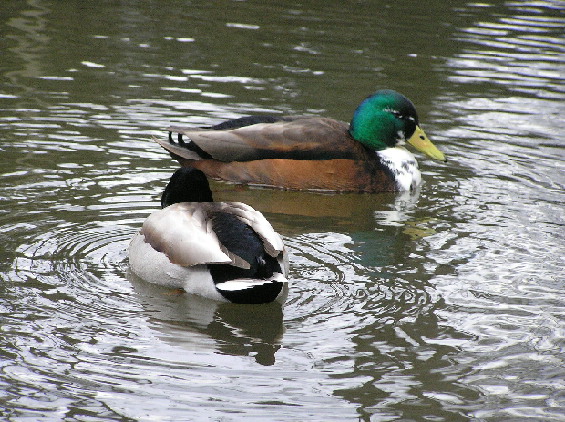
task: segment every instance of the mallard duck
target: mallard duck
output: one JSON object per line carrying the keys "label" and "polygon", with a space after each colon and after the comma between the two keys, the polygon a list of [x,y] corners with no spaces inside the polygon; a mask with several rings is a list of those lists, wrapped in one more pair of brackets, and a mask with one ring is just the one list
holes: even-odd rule
{"label": "mallard duck", "polygon": [[281,236],[276,232],[262,214],[245,204],[236,202],[212,202],[212,195],[207,178],[202,171],[186,167],[178,170],[173,174],[161,197],[162,209],[154,212],[145,220],[141,229],[132,239],[129,246],[129,264],[132,272],[146,281],[184,290],[188,293],[196,294],[216,300],[238,303],[265,303],[275,301],[284,302],[288,289],[287,273],[288,264]]}
{"label": "mallard duck", "polygon": [[[420,127],[415,107],[408,98],[392,90],[379,90],[362,102],[355,111],[350,124],[332,119],[319,117],[292,117],[252,116],[229,120],[208,128],[169,128],[169,139],[154,139],[184,166],[198,168],[212,178],[236,183],[296,190],[313,190],[351,192],[390,192],[414,189],[422,180],[415,157],[403,147],[406,141],[432,158],[445,161],[444,154],[435,147]],[[172,133],[177,133],[177,140],[173,139]]]}

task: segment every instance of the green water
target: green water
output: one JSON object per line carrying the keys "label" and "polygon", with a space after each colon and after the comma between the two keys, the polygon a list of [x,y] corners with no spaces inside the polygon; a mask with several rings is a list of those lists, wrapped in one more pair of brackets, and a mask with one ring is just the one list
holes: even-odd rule
{"label": "green water", "polygon": [[[202,420],[351,421],[561,420],[565,408],[564,315],[564,245],[565,163],[563,2],[398,2],[130,1],[66,2],[9,0],[0,5],[0,205],[0,419],[10,421]],[[378,88],[393,88],[407,95],[416,105],[424,131],[448,157],[448,163],[433,162],[418,154],[424,182],[419,191],[409,195],[332,195],[252,189],[214,182],[216,199],[243,201],[262,211],[284,238],[290,253],[292,286],[286,306],[239,306],[218,304],[147,284],[128,275],[127,242],[158,203],[160,193],[176,165],[150,136],[165,136],[168,124],[207,125],[253,113],[322,115],[348,121],[359,102]]]}

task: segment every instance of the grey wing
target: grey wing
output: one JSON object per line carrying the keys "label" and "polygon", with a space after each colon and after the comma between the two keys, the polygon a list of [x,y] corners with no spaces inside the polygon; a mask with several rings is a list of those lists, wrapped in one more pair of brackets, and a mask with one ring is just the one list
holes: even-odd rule
{"label": "grey wing", "polygon": [[181,157],[189,159],[203,159],[210,158],[221,161],[249,161],[263,159],[302,159],[309,160],[320,159],[353,158],[358,154],[357,146],[348,133],[348,125],[344,122],[323,118],[297,118],[271,123],[260,123],[235,129],[221,130],[194,129],[184,128],[169,128],[178,135],[177,142],[170,136],[168,141],[163,139],[154,139],[164,148]]}
{"label": "grey wing", "polygon": [[221,244],[213,231],[206,211],[201,208],[199,203],[177,203],[161,210],[156,211],[149,216],[144,223],[141,232],[144,236],[145,240],[154,249],[165,254],[172,263],[184,266],[191,266],[200,264],[221,263],[232,263],[230,257],[223,252]]}

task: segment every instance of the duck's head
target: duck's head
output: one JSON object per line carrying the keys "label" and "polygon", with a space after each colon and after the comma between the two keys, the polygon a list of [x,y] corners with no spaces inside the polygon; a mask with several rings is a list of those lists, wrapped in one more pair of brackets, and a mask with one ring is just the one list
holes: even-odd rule
{"label": "duck's head", "polygon": [[406,141],[412,145],[418,150],[435,159],[446,161],[444,154],[436,148],[419,126],[416,109],[410,100],[396,91],[385,89],[376,92],[364,100],[355,111],[349,130],[351,136],[356,140],[377,151],[392,147],[404,145]]}
{"label": "duck's head", "polygon": [[162,195],[161,200],[161,206],[164,208],[175,203],[184,202],[213,202],[212,195],[207,178],[203,172],[194,168],[182,167],[173,174]]}

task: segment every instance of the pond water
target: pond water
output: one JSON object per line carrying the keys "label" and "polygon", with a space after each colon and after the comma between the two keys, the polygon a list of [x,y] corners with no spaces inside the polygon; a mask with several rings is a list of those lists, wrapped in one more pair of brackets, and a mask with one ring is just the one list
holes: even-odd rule
{"label": "pond water", "polygon": [[[0,165],[0,416],[6,421],[199,420],[356,421],[562,420],[565,409],[565,254],[564,3],[559,1],[409,2],[377,1],[342,2],[240,1],[175,2],[14,0],[1,5]],[[290,253],[292,287],[285,307],[219,304],[147,284],[129,275],[126,254],[129,239],[158,204],[160,192],[177,165],[150,137],[165,136],[168,124],[207,125],[253,113],[324,115],[348,121],[359,101],[383,86],[403,92],[416,104],[423,128],[449,159],[443,164],[418,156],[425,183],[414,194],[321,194],[248,188],[214,182],[217,200],[241,200],[262,211],[284,238]]]}

